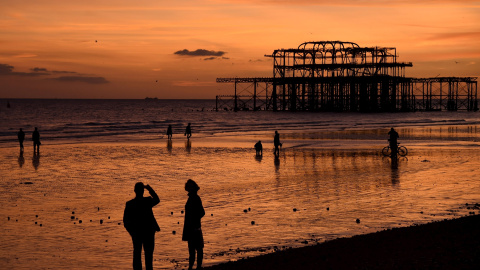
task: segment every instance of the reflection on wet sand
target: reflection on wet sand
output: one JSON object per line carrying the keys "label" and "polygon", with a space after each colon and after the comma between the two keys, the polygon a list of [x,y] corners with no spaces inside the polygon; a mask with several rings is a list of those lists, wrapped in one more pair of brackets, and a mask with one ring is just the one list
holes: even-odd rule
{"label": "reflection on wet sand", "polygon": [[35,169],[36,170],[37,170],[40,164],[40,152],[34,152],[33,155],[32,160],[32,164]]}
{"label": "reflection on wet sand", "polygon": [[172,150],[173,146],[172,144],[172,140],[167,140],[167,149],[169,154],[172,154]]}
{"label": "reflection on wet sand", "polygon": [[20,168],[22,168],[25,162],[24,153],[23,149],[22,151],[21,149],[20,152],[18,159],[18,163]]}
{"label": "reflection on wet sand", "polygon": [[[480,196],[480,184],[477,180],[480,166],[476,149],[434,151],[414,149],[408,159],[391,160],[382,156],[379,150],[327,150],[296,148],[284,148],[277,159],[270,150],[265,152],[261,162],[254,157],[251,145],[241,148],[200,147],[198,151],[175,151],[169,156],[169,146],[162,145],[61,145],[49,147],[42,160],[42,173],[19,168],[16,156],[0,156],[0,170],[7,181],[0,183],[0,193],[9,195],[0,197],[0,214],[19,222],[5,221],[2,239],[11,243],[11,248],[0,247],[3,256],[15,263],[14,269],[29,269],[29,262],[34,259],[39,268],[63,269],[65,261],[74,262],[75,269],[97,269],[99,260],[115,269],[127,269],[131,264],[131,240],[123,228],[122,219],[126,197],[118,194],[129,194],[133,185],[140,179],[156,184],[162,203],[154,212],[161,229],[156,247],[158,257],[154,264],[154,269],[188,268],[188,257],[180,233],[184,218],[184,181],[195,175],[202,187],[200,191],[207,213],[202,224],[209,256],[204,259],[206,265],[272,251],[282,247],[292,247],[399,226],[404,226],[461,215],[456,205],[469,203]],[[31,260],[15,260],[20,253],[30,254]],[[16,189],[11,187],[26,180],[32,183]],[[38,169],[40,156],[31,159]],[[58,250],[62,251],[56,258],[48,255]],[[44,226],[34,225],[38,218]],[[82,253],[78,253],[78,246],[82,246]],[[83,254],[100,254],[91,257]],[[107,249],[106,253],[95,253]]]}
{"label": "reflection on wet sand", "polygon": [[188,154],[192,153],[191,152],[192,144],[191,145],[191,140],[188,139],[185,143],[185,148]]}

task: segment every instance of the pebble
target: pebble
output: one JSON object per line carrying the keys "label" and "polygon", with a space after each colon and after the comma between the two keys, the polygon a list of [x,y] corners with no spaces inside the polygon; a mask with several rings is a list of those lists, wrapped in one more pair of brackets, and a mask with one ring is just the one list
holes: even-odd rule
{"label": "pebble", "polygon": [[246,209],[244,209],[243,212],[246,213],[249,211]]}
{"label": "pebble", "polygon": [[295,208],[293,208],[293,212],[296,212],[298,210]]}
{"label": "pebble", "polygon": [[173,215],[173,212],[171,212],[171,215]]}
{"label": "pebble", "polygon": [[326,210],[329,211],[329,207],[327,207]]}
{"label": "pebble", "polygon": [[251,211],[251,208],[248,208],[248,211]]}
{"label": "pebble", "polygon": [[251,221],[251,225],[255,225],[255,221]]}
{"label": "pebble", "polygon": [[213,216],[213,213],[210,215]]}
{"label": "pebble", "polygon": [[100,223],[101,224],[103,224],[103,220],[101,218]]}
{"label": "pebble", "polygon": [[75,218],[75,216],[71,216],[71,219],[74,220]]}
{"label": "pebble", "polygon": [[175,235],[176,233],[176,231],[172,231],[172,234]]}
{"label": "pebble", "polygon": [[181,213],[182,214],[185,212],[182,210]]}
{"label": "pebble", "polygon": [[82,220],[79,220],[79,224],[82,224]]}
{"label": "pebble", "polygon": [[8,217],[8,221],[10,221],[10,217]]}
{"label": "pebble", "polygon": [[356,223],[360,223],[360,219],[356,219]]}

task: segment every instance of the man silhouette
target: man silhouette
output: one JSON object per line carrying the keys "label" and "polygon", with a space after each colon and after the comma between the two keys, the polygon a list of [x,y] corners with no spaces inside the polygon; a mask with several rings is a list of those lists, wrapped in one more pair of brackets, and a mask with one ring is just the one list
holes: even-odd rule
{"label": "man silhouette", "polygon": [[274,142],[274,148],[275,146],[274,155],[277,156],[278,156],[280,152],[279,147],[283,146],[282,145],[282,143],[280,143],[280,136],[278,132],[279,131],[275,131]]}
{"label": "man silhouette", "polygon": [[20,146],[20,150],[23,151],[24,149],[23,143],[25,138],[25,134],[22,129],[21,127],[17,134],[18,139]]}
{"label": "man silhouette", "polygon": [[[153,189],[148,185],[144,185],[141,181],[135,184],[134,190],[136,197],[126,203],[123,220],[124,226],[132,238],[133,246],[133,270],[142,270],[141,252],[143,246],[145,257],[145,268],[149,270],[153,269],[153,254],[155,242],[155,232],[161,231],[153,214],[152,208],[160,202],[160,199]],[[143,197],[144,189],[149,190],[150,197]]]}
{"label": "man silhouette", "polygon": [[186,128],[184,136],[187,136],[187,140],[188,139],[192,136],[191,127],[191,123],[188,123],[187,127]]}
{"label": "man silhouette", "polygon": [[172,138],[173,133],[172,128],[172,127],[173,126],[169,125],[168,124],[167,133],[166,132],[168,140],[171,140]]}
{"label": "man silhouette", "polygon": [[254,147],[256,151],[256,155],[259,156],[263,155],[263,147],[261,141],[258,141],[254,146]]}
{"label": "man silhouette", "polygon": [[391,150],[391,154],[393,155],[397,155],[397,149],[398,143],[397,145],[397,140],[399,137],[398,133],[395,131],[393,127],[392,127],[390,131],[388,132],[389,138],[388,140],[390,145]]}
{"label": "man silhouette", "polygon": [[35,129],[32,134],[32,138],[34,149],[34,153],[35,151],[39,152],[39,148],[41,144],[40,139],[40,135],[36,126]]}

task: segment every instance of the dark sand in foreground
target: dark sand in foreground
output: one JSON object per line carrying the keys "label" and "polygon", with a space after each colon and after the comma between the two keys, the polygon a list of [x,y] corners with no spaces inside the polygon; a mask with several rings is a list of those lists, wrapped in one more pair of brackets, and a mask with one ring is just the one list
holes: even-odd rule
{"label": "dark sand in foreground", "polygon": [[227,263],[205,268],[210,270],[227,269],[246,269],[250,270],[259,269],[480,269],[480,214],[456,219],[403,228],[399,228],[348,238],[337,239],[313,246],[279,251],[274,253]]}

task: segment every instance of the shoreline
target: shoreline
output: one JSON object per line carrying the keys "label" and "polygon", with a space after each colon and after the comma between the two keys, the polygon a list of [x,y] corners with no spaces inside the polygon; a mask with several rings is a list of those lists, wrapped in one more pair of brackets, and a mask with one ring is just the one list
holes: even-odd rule
{"label": "shoreline", "polygon": [[479,203],[473,207],[477,214],[420,225],[383,230],[378,232],[355,236],[348,238],[339,238],[310,246],[288,249],[231,262],[206,267],[203,269],[216,270],[227,269],[231,270],[242,269],[274,269],[278,270],[297,269],[480,269],[480,226]]}

